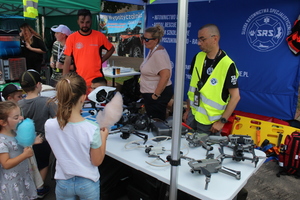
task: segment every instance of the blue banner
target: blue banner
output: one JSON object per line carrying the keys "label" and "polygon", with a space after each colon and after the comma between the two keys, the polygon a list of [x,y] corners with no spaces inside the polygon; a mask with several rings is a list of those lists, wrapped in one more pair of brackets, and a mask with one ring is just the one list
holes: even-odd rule
{"label": "blue banner", "polygon": [[[186,63],[185,68],[185,95],[189,87],[190,77],[189,70],[192,59],[200,50],[197,44],[197,39],[198,29],[202,26],[209,23],[215,24],[219,27],[221,35],[220,48],[226,52],[235,62],[240,74],[239,83],[241,99],[236,109],[243,111],[277,118],[285,120],[293,119],[297,108],[299,77],[300,56],[294,56],[289,49],[285,39],[290,32],[294,22],[300,13],[300,0],[275,0],[271,1],[265,0],[253,0],[249,1],[231,0],[221,0],[223,1],[200,2],[189,3],[189,10],[188,19]],[[146,27],[152,26],[159,23],[165,27],[166,31],[163,41],[163,45],[167,50],[173,63],[175,63],[176,50],[177,10],[177,4],[163,4],[161,5],[151,5],[147,6],[147,18]],[[173,73],[173,82],[175,77]],[[187,96],[183,98],[186,100]]]}
{"label": "blue banner", "polygon": [[115,49],[114,55],[122,56],[135,57],[143,57],[143,47],[141,37],[143,32],[144,22],[144,11],[142,10],[135,11],[122,13],[113,14],[109,13],[101,13],[100,16],[99,31],[106,35],[113,45],[114,45]]}

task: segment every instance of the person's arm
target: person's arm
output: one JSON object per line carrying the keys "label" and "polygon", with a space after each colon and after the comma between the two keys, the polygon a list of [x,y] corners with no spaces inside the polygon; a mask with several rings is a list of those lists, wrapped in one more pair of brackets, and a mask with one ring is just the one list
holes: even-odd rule
{"label": "person's arm", "polygon": [[[230,88],[229,91],[230,95],[230,99],[223,114],[221,118],[225,118],[227,120],[231,115],[235,109],[240,99],[239,88]],[[224,124],[219,120],[215,122],[211,128],[211,131],[214,133],[219,131],[223,128]]]}
{"label": "person's arm", "polygon": [[70,70],[71,62],[72,59],[71,56],[67,56],[66,54],[63,67],[63,75],[68,74]]}
{"label": "person's arm", "polygon": [[[164,69],[159,72],[160,79],[156,88],[154,92],[154,94],[152,94],[152,99],[156,100],[161,94],[164,90],[167,84],[170,77],[170,70],[168,69]],[[158,96],[155,96],[156,95]]]}
{"label": "person's arm", "polygon": [[100,132],[102,143],[100,147],[96,149],[91,148],[90,151],[91,161],[94,166],[98,166],[102,163],[105,156],[106,146],[106,141],[109,133],[107,128],[102,128],[100,131]]}
{"label": "person's arm", "polygon": [[39,48],[35,48],[31,47],[31,45],[30,44],[26,42],[26,48],[30,50],[31,51],[41,54],[47,53],[46,52]]}
{"label": "person's arm", "polygon": [[31,147],[25,147],[22,154],[13,158],[11,158],[9,157],[9,153],[0,153],[0,163],[4,169],[10,169],[16,166],[23,161],[28,158],[29,158],[34,155],[33,151]]}
{"label": "person's arm", "polygon": [[111,57],[111,56],[115,50],[114,46],[112,46],[112,48],[106,52],[106,53],[102,58],[102,64],[104,62]]}
{"label": "person's arm", "polygon": [[55,68],[55,64],[53,56],[53,54],[50,58],[50,66],[51,68]]}
{"label": "person's arm", "polygon": [[185,124],[186,123],[188,115],[188,114],[190,111],[190,101],[188,98],[186,101],[186,108],[184,114],[183,112],[182,120]]}

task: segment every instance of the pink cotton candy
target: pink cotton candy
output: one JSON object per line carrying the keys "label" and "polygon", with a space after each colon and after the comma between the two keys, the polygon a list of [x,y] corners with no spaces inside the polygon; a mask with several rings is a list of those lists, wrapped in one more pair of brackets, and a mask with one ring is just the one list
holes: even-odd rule
{"label": "pink cotton candy", "polygon": [[123,102],[122,95],[118,92],[116,92],[116,93],[110,102],[106,104],[106,105],[103,110],[104,111],[99,111],[97,117],[96,116],[97,121],[99,124],[100,128],[105,128],[103,127],[109,128],[119,121],[122,116],[123,112]]}

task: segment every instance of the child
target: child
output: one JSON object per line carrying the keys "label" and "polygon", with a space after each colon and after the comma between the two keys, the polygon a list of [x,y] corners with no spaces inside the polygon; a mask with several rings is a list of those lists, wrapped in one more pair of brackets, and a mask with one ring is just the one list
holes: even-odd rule
{"label": "child", "polygon": [[8,200],[15,199],[13,200],[33,199],[37,198],[37,193],[35,185],[33,180],[29,172],[29,168],[28,159],[34,155],[31,147],[24,148],[17,144],[15,131],[18,124],[23,118],[20,113],[20,109],[15,103],[10,101],[0,102],[0,189],[0,199]]}
{"label": "child", "polygon": [[98,78],[94,78],[91,82],[91,91],[92,91],[98,87],[101,86],[107,86],[107,80],[103,77],[96,77]]}
{"label": "child", "polygon": [[84,79],[80,76],[74,73],[69,73],[59,80],[56,86],[57,94],[56,99],[58,103],[57,119],[48,119],[45,125],[45,129],[46,137],[57,160],[56,165],[56,170],[54,178],[56,179],[56,200],[71,199],[75,198],[75,196],[79,196],[80,199],[100,199],[100,192],[99,179],[100,175],[97,167],[101,164],[105,156],[106,142],[108,134],[108,128],[99,129],[99,125],[82,117],[80,112],[86,98],[87,87]]}
{"label": "child", "polygon": [[[38,96],[42,89],[42,85],[40,75],[37,71],[32,70],[28,70],[23,73],[20,78],[20,84],[22,88],[26,93],[26,97],[18,102],[23,114],[24,118],[29,118],[33,120],[35,125],[35,129],[37,133],[37,135],[41,134],[44,136],[45,132],[44,125],[47,119],[52,118],[56,116],[57,105],[53,102],[49,103],[50,98],[48,97]],[[43,143],[33,146],[34,151],[39,171],[44,182],[46,178],[48,171],[49,161],[51,149],[47,141],[43,141]],[[43,198],[49,191],[49,187],[45,187],[41,186],[43,187],[38,188],[38,197]]]}
{"label": "child", "polygon": [[12,101],[17,104],[19,100],[20,100],[24,97],[22,97],[23,90],[16,85],[12,84],[9,84],[3,88],[2,93],[2,97],[7,101]]}

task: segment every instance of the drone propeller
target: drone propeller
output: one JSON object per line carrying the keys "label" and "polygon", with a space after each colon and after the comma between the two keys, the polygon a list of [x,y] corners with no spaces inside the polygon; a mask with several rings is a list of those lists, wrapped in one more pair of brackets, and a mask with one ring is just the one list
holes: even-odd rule
{"label": "drone propeller", "polygon": [[205,186],[205,190],[207,190],[209,182],[210,182],[211,177],[211,173],[206,169],[202,167],[200,167],[201,171],[201,173],[205,175],[206,177],[206,181],[205,179],[206,183]]}

